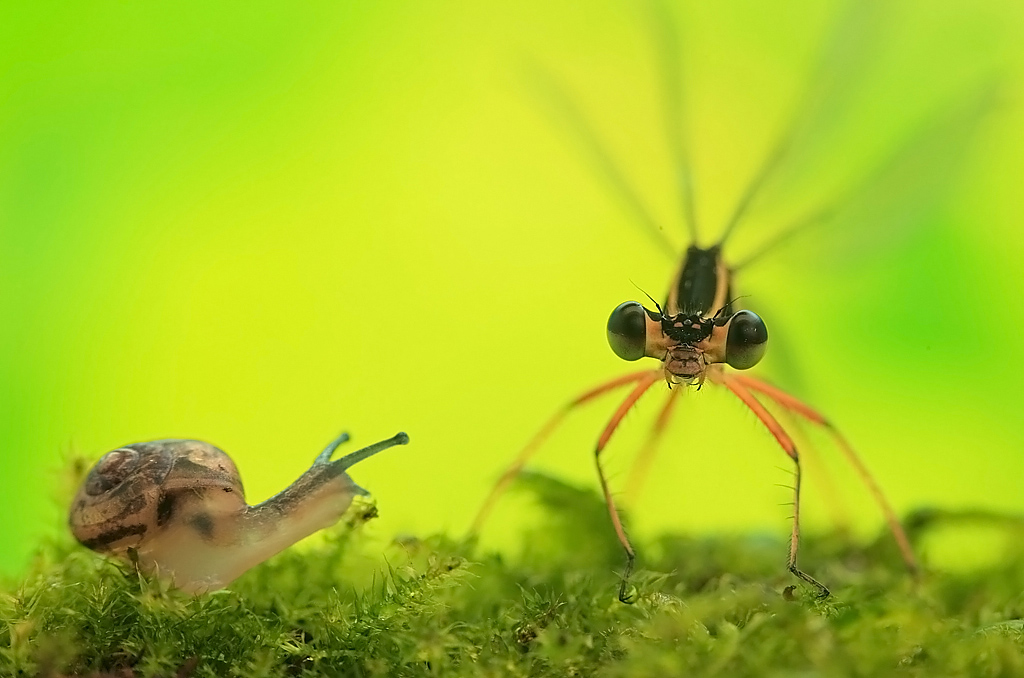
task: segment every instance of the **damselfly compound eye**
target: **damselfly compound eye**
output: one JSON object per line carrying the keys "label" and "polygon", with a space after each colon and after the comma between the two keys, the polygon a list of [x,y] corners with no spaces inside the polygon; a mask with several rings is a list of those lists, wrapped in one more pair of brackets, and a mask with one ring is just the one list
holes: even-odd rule
{"label": "damselfly compound eye", "polygon": [[767,348],[768,334],[766,326],[762,319],[752,311],[742,310],[733,315],[730,321],[726,345],[726,362],[735,369],[748,369],[759,363]]}
{"label": "damselfly compound eye", "polygon": [[611,314],[608,321],[607,332],[609,344],[617,356],[625,360],[634,361],[644,357],[646,344],[646,332],[647,312],[640,303],[632,301],[620,304]]}

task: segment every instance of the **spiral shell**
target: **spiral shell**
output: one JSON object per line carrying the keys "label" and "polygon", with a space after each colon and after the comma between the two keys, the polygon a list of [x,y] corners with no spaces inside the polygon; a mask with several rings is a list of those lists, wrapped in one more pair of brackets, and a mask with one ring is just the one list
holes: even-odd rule
{"label": "spiral shell", "polygon": [[224,495],[221,502],[227,511],[243,511],[246,507],[243,486],[236,466],[227,454],[212,445],[197,440],[161,440],[129,445],[107,453],[93,467],[73,501],[69,522],[75,538],[85,546],[98,552],[119,554],[140,546],[148,536],[159,531],[171,521],[183,500],[218,491]]}

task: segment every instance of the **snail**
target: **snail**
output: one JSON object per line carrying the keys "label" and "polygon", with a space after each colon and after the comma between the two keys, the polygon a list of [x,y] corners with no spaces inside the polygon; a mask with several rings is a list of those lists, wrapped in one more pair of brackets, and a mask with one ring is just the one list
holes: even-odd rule
{"label": "snail", "polygon": [[202,441],[173,439],[131,444],[106,453],[92,468],[72,502],[68,523],[74,536],[84,546],[98,552],[137,562],[141,570],[170,577],[178,588],[191,593],[203,593],[225,587],[242,573],[305,537],[338,521],[356,495],[368,495],[345,471],[353,465],[387,448],[409,443],[405,432],[332,461],[333,452],[349,438],[346,433],[336,438],[316,458],[310,468],[282,492],[257,505],[247,506],[238,469],[225,452]]}

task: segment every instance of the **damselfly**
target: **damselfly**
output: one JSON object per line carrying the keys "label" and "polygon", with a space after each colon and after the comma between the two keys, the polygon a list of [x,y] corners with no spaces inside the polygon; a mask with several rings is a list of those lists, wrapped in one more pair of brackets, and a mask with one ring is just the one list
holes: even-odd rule
{"label": "damselfly", "polygon": [[[770,404],[827,430],[879,504],[909,569],[916,570],[915,556],[896,515],[858,455],[829,420],[807,404],[762,379],[751,376],[746,372],[760,361],[767,347],[768,331],[765,322],[751,310],[741,308],[733,294],[733,275],[747,263],[756,259],[790,235],[824,220],[831,210],[815,210],[796,221],[744,262],[732,266],[722,256],[727,242],[754,199],[789,148],[793,131],[799,124],[798,116],[747,186],[715,244],[705,247],[699,246],[688,148],[678,124],[669,124],[669,142],[674,158],[691,241],[662,305],[650,298],[651,309],[634,300],[620,304],[611,314],[607,326],[607,340],[618,357],[630,361],[652,358],[660,362],[658,368],[632,372],[598,385],[574,399],[548,421],[495,484],[474,521],[473,532],[479,531],[495,502],[566,415],[579,406],[613,390],[631,387],[628,394],[615,410],[597,440],[594,455],[599,479],[614,530],[628,557],[619,588],[619,599],[630,603],[628,583],[636,553],[624,529],[602,462],[602,453],[625,415],[650,388],[663,379],[670,389],[644,449],[652,450],[668,421],[683,388],[709,383],[725,388],[747,406],[765,426],[794,465],[793,522],[789,543],[787,570],[826,597],[829,588],[799,568],[800,506],[802,471],[797,445],[765,404]],[[640,222],[661,240],[665,237],[584,116],[561,90],[545,79],[549,93],[567,113],[609,180]],[[658,22],[668,118],[678,123],[682,110],[681,77],[673,56],[677,51],[676,38],[666,15]]]}

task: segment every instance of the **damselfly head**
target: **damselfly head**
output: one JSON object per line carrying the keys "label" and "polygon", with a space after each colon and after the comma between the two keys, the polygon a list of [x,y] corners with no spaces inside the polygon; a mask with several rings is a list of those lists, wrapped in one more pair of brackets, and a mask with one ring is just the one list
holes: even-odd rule
{"label": "damselfly head", "polygon": [[768,335],[764,321],[752,311],[742,310],[726,317],[679,313],[671,316],[645,308],[638,302],[630,301],[620,304],[610,315],[607,327],[608,341],[615,354],[625,360],[634,361],[644,357],[654,357],[666,363],[666,370],[677,380],[689,381],[698,377],[707,364],[726,363],[736,369],[749,369],[758,363],[766,352]]}

